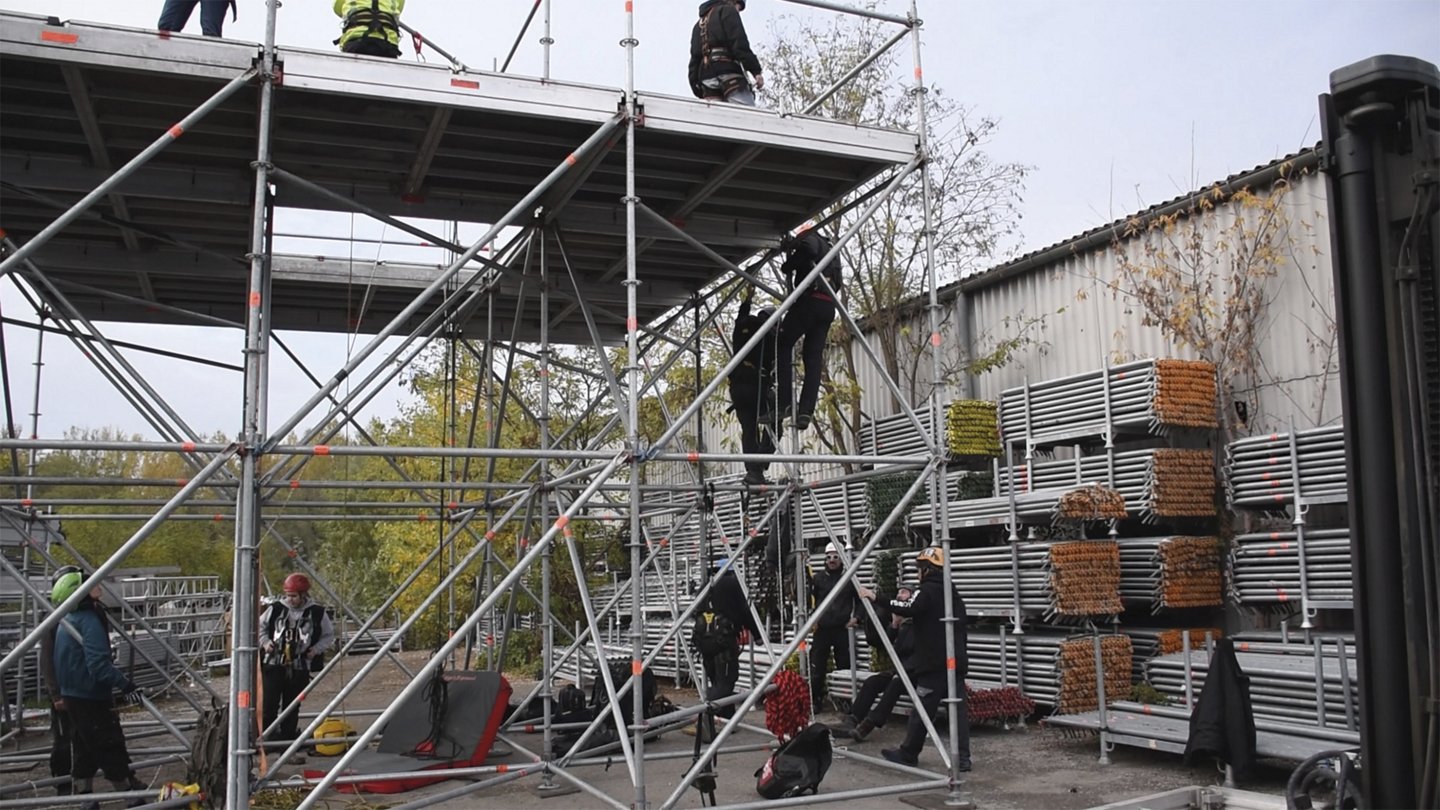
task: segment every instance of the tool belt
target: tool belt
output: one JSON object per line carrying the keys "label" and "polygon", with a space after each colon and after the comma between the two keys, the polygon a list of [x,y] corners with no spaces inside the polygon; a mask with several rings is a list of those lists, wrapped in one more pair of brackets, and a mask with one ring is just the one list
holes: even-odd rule
{"label": "tool belt", "polygon": [[702,53],[703,64],[708,65],[714,63],[727,63],[735,61],[727,47],[713,47],[705,48]]}

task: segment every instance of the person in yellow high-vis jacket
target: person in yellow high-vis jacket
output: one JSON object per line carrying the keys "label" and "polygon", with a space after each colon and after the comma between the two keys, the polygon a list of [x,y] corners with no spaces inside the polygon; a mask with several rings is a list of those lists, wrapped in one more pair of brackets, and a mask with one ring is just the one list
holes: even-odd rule
{"label": "person in yellow high-vis jacket", "polygon": [[345,53],[372,55],[393,58],[399,58],[399,18],[404,6],[404,0],[334,0],[333,10],[342,20],[342,36],[334,41]]}

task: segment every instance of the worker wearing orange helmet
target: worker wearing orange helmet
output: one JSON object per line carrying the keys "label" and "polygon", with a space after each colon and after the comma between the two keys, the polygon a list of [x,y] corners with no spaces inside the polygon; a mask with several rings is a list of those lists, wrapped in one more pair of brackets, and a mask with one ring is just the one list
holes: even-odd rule
{"label": "worker wearing orange helmet", "polygon": [[[322,669],[324,653],[335,639],[333,624],[324,607],[310,598],[311,582],[303,573],[292,573],[283,582],[283,597],[270,603],[260,621],[260,646],[262,655],[263,715],[266,729],[273,727],[281,709],[296,700],[309,684],[311,673]],[[285,713],[279,726],[266,735],[266,739],[293,740],[298,732],[298,706]]]}
{"label": "worker wearing orange helmet", "polygon": [[[944,550],[933,545],[921,550],[916,557],[920,586],[909,600],[892,599],[888,606],[893,614],[913,618],[915,641],[913,650],[903,663],[920,699],[924,715],[933,719],[948,691],[943,568],[945,564]],[[968,712],[964,683],[968,667],[967,651],[966,608],[959,594],[952,594],[955,619],[953,624],[955,663],[959,703],[954,704],[959,714],[958,770],[971,771]],[[927,738],[921,711],[910,715],[905,739],[898,748],[882,750],[882,755],[890,761],[915,766]],[[873,599],[876,595],[867,589],[860,592],[862,598]]]}

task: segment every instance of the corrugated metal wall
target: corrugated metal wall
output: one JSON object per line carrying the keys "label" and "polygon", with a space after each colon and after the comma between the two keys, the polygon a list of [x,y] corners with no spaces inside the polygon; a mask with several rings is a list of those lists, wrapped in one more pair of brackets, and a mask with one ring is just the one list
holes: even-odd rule
{"label": "corrugated metal wall", "polygon": [[[974,345],[982,353],[997,340],[1014,334],[1021,321],[1044,316],[1043,328],[1034,331],[1035,343],[1019,350],[1008,365],[975,378],[974,397],[993,400],[1006,388],[1097,369],[1106,363],[1149,357],[1194,358],[1194,353],[1177,346],[1157,328],[1143,324],[1144,312],[1111,293],[1105,285],[1118,277],[1118,258],[1113,246],[1076,255],[945,302],[947,315],[943,344],[958,356],[959,341],[955,340],[956,307],[969,305]],[[1294,181],[1283,206],[1288,218],[1286,258],[1279,273],[1267,282],[1268,316],[1259,353],[1263,361],[1260,383],[1253,392],[1238,384],[1236,393],[1252,399],[1251,428],[1257,433],[1288,428],[1291,418],[1298,428],[1333,423],[1341,418],[1324,177],[1312,173]],[[858,368],[866,412],[880,417],[896,412],[878,372],[867,362]],[[1221,237],[1236,214],[1228,204],[1204,215],[1207,242]],[[923,310],[910,327],[920,333],[929,333]],[[957,395],[958,387],[952,385],[944,394],[947,401]],[[929,373],[928,360],[921,367],[922,380]],[[1127,242],[1133,251],[1139,244],[1132,238]]]}

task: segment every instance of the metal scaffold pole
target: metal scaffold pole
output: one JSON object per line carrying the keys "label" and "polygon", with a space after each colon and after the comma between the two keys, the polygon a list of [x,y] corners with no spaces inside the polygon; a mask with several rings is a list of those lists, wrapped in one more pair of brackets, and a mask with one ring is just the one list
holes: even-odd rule
{"label": "metal scaffold pole", "polygon": [[[926,84],[923,77],[921,28],[917,0],[912,0],[909,21],[913,46],[915,84],[914,89],[918,155],[923,162],[919,170],[921,186],[924,227],[923,236],[925,252],[932,382],[929,396],[930,436],[932,463],[929,469],[931,502],[939,505],[937,529],[945,563],[943,570],[944,612],[947,682],[948,754],[949,788],[946,805],[952,807],[974,807],[963,787],[959,749],[962,732],[962,715],[968,711],[964,678],[957,670],[957,657],[966,651],[956,649],[955,634],[947,630],[967,620],[965,616],[956,617],[953,587],[952,545],[949,531],[948,498],[945,489],[946,446],[941,400],[945,385],[940,350],[943,345],[934,240],[933,193],[929,164],[930,151]],[[968,756],[968,727],[964,733],[966,760]]]}
{"label": "metal scaffold pole", "polygon": [[265,38],[259,65],[260,91],[250,247],[250,266],[246,306],[241,451],[236,513],[231,640],[232,654],[229,699],[226,810],[240,810],[250,806],[250,777],[256,750],[252,745],[263,744],[256,733],[259,692],[257,686],[258,656],[260,505],[258,486],[262,445],[266,436],[265,409],[268,354],[263,306],[270,294],[267,230],[271,133],[276,60],[275,37],[279,0],[267,0]]}
{"label": "metal scaffold pole", "polygon": [[[631,683],[634,765],[632,771],[635,788],[634,810],[647,810],[644,770],[644,719],[643,688],[641,688],[644,634],[642,605],[641,564],[643,545],[640,480],[647,450],[641,444],[639,417],[640,366],[638,332],[638,314],[637,207],[640,202],[636,186],[636,136],[638,105],[635,83],[635,49],[639,43],[635,36],[634,4],[627,1],[625,8],[626,37],[620,42],[625,51],[625,260],[627,373],[626,378],[626,443],[629,453],[629,536],[631,580],[630,628],[631,646]],[[623,736],[627,729],[616,729]]]}

